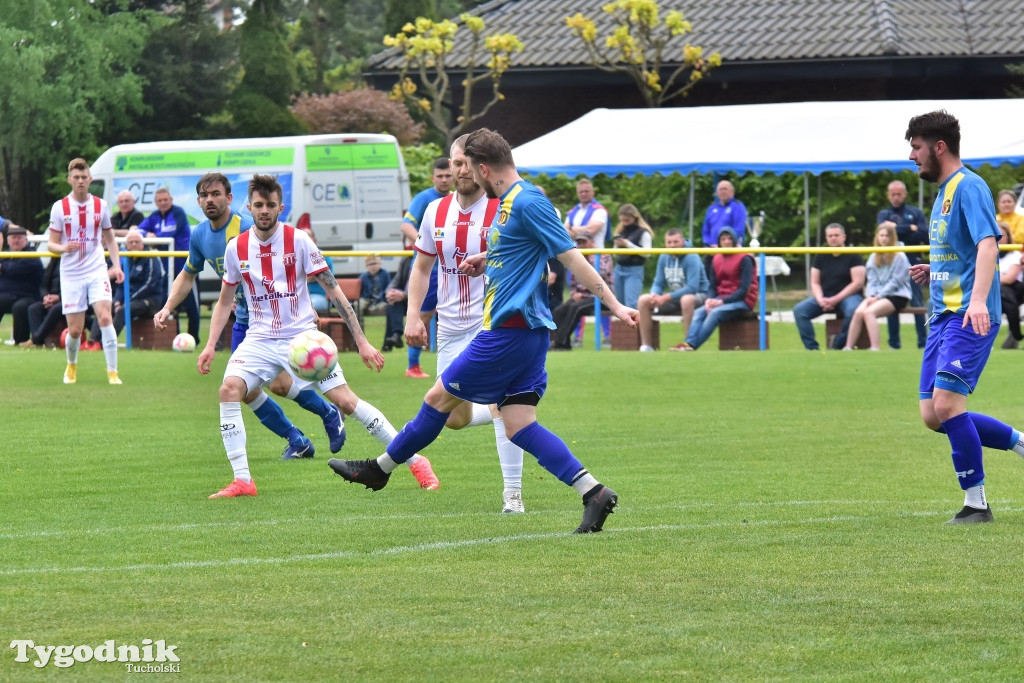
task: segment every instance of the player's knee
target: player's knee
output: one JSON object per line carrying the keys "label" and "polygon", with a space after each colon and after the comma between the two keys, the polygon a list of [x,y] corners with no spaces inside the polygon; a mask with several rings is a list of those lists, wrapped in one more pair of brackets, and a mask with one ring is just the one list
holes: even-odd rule
{"label": "player's knee", "polygon": [[240,402],[245,396],[245,390],[244,385],[240,387],[233,383],[225,382],[220,386],[219,394],[220,402]]}
{"label": "player's knee", "polygon": [[325,393],[326,398],[339,408],[346,417],[354,412],[359,401],[358,397],[346,384],[334,388]]}
{"label": "player's knee", "polygon": [[290,377],[286,373],[282,373],[273,379],[269,386],[272,393],[282,397],[286,397],[291,387],[292,382]]}

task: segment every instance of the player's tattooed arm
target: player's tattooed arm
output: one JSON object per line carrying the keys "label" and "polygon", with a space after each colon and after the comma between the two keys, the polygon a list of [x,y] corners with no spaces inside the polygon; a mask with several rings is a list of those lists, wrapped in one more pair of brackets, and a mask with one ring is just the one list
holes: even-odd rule
{"label": "player's tattooed arm", "polygon": [[338,285],[336,278],[328,269],[316,275],[316,279],[324,289],[328,296],[333,302],[339,312],[339,316],[349,328],[355,341],[365,340],[365,336],[358,321],[357,317],[350,303]]}

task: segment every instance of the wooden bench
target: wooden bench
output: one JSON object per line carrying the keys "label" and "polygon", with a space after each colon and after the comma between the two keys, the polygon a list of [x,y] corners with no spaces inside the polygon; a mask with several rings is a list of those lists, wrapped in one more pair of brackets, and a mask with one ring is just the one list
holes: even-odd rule
{"label": "wooden bench", "polygon": [[340,318],[320,318],[318,325],[319,330],[331,338],[335,343],[339,352],[357,351],[358,348],[347,324]]}
{"label": "wooden bench", "polygon": [[172,343],[179,330],[177,318],[168,319],[163,330],[157,329],[152,318],[147,318],[131,321],[132,348],[139,350],[172,350]]}
{"label": "wooden bench", "polygon": [[[835,338],[841,333],[843,321],[843,318],[833,315],[826,320],[826,348],[832,349]],[[866,328],[862,327],[860,335],[853,345],[854,348],[867,350],[866,349],[870,348],[870,343]],[[924,307],[908,307],[901,310],[899,314],[926,315],[928,310]]]}
{"label": "wooden bench", "polygon": [[[719,337],[719,350],[725,351],[730,350],[760,350],[760,324],[758,316],[751,312],[749,315],[734,319],[721,322],[718,327]],[[769,349],[769,322],[765,319],[765,349]]]}

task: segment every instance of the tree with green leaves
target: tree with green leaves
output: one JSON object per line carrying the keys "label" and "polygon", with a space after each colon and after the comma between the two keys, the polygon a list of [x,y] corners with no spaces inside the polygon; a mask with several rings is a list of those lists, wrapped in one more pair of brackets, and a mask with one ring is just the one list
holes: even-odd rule
{"label": "tree with green leaves", "polygon": [[614,0],[601,8],[612,19],[615,29],[601,42],[595,22],[579,13],[566,18],[566,25],[582,40],[592,65],[605,72],[626,74],[634,80],[648,107],[659,107],[669,100],[685,95],[714,68],[721,65],[721,57],[717,51],[705,58],[703,47],[687,43],[681,47],[681,62],[662,79],[663,70],[676,61],[667,51],[670,42],[692,32],[692,26],[679,10],[670,10],[662,20],[657,0]]}
{"label": "tree with green leaves", "polygon": [[423,17],[434,20],[439,19],[437,3],[433,0],[386,0],[383,19],[383,28],[386,35],[394,35],[402,32],[404,26],[418,17]]}
{"label": "tree with green leaves", "polygon": [[[117,11],[106,15],[88,0],[0,0],[0,115],[0,207],[5,215],[31,227],[45,213],[54,192],[66,190],[66,186],[46,188],[44,180],[65,177],[68,160],[76,157],[95,158],[100,140],[119,134],[143,108],[143,81],[136,70],[151,28],[152,13]],[[115,9],[128,7],[126,0],[114,5]]]}
{"label": "tree with green leaves", "polygon": [[[447,146],[476,120],[485,115],[504,97],[500,91],[501,78],[509,67],[512,54],[523,50],[523,45],[513,33],[487,34],[484,19],[465,13],[460,16],[461,24],[446,20],[436,21],[423,17],[405,25],[399,34],[385,36],[384,45],[401,49],[404,59],[397,83],[392,91],[393,99],[403,100],[413,109],[423,114],[427,123],[443,137]],[[458,71],[448,63],[449,56],[465,32],[459,33],[463,25],[468,31],[468,44],[465,50],[465,74],[460,83],[462,90],[461,102],[455,105],[451,78]],[[472,98],[474,87],[490,82],[490,98],[477,110],[473,111]]]}
{"label": "tree with green leaves", "polygon": [[230,97],[233,132],[240,137],[299,134],[305,132],[303,126],[288,109],[297,81],[294,59],[286,44],[282,0],[253,0],[239,31],[239,57],[243,70],[243,77]]}

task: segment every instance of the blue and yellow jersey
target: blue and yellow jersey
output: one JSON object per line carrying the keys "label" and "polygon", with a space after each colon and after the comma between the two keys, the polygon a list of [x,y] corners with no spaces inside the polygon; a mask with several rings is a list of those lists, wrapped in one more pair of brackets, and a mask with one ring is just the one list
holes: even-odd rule
{"label": "blue and yellow jersey", "polygon": [[486,271],[487,283],[484,302],[484,329],[496,329],[519,312],[529,328],[555,328],[548,306],[547,277],[547,260],[572,248],[576,245],[559,219],[553,206],[546,196],[530,183],[519,180],[501,198],[498,215],[489,232]]}
{"label": "blue and yellow jersey", "polygon": [[[930,243],[931,313],[936,315],[946,311],[964,313],[968,307],[975,281],[978,242],[988,237],[1001,238],[995,216],[992,193],[980,177],[962,166],[939,186],[937,196],[931,212],[929,234]],[[997,264],[986,302],[990,316],[998,321],[1002,314]]]}
{"label": "blue and yellow jersey", "polygon": [[[189,254],[183,270],[193,275],[198,275],[204,268],[207,262],[213,267],[219,277],[223,277],[225,271],[224,258],[227,242],[253,226],[252,216],[244,216],[232,210],[232,214],[226,225],[218,230],[214,230],[209,220],[202,221],[193,229],[189,246]],[[245,325],[248,320],[247,304],[243,292],[239,289],[236,293],[236,305],[235,316],[238,323]]]}
{"label": "blue and yellow jersey", "polygon": [[422,219],[428,206],[431,202],[444,196],[433,187],[419,193],[413,197],[407,210],[403,216],[403,222],[408,222],[418,230]]}

